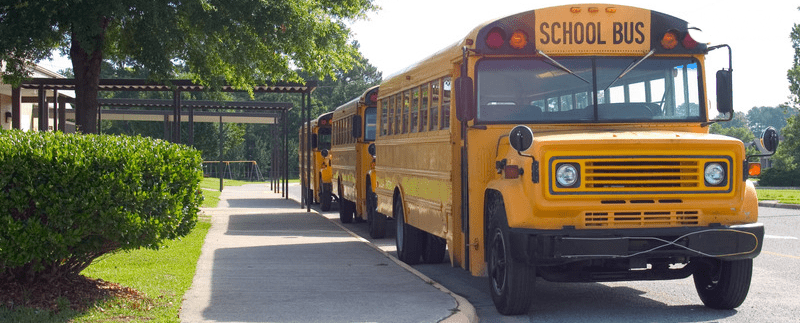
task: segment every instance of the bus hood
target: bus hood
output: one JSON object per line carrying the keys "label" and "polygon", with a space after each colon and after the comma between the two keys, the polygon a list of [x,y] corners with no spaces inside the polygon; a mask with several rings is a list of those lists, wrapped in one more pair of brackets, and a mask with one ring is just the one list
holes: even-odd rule
{"label": "bus hood", "polygon": [[592,145],[588,151],[597,150],[599,145],[613,145],[616,149],[625,150],[637,147],[644,153],[649,150],[658,149],[652,144],[658,144],[670,147],[677,153],[681,150],[693,147],[697,148],[717,150],[725,146],[724,150],[731,151],[731,146],[739,146],[743,152],[743,144],[739,139],[721,135],[702,133],[667,131],[637,131],[611,130],[609,131],[579,131],[534,133],[533,149],[538,150],[552,145],[574,147],[584,145]]}

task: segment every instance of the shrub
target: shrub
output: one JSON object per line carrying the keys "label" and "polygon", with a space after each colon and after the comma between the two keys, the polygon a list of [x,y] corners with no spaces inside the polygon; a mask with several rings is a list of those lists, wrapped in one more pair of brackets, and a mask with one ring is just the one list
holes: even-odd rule
{"label": "shrub", "polygon": [[158,140],[140,137],[97,135],[77,135],[48,132],[24,132],[15,131],[0,131],[0,279],[31,281],[41,279],[51,280],[78,274],[96,258],[111,251],[144,248],[158,249],[164,240],[186,236],[196,223],[202,196],[198,189],[202,174],[200,153],[191,148]]}
{"label": "shrub", "polygon": [[759,177],[758,185],[761,186],[788,187],[796,187],[800,186],[800,167],[793,170],[788,170],[780,169],[776,167],[771,167],[773,168],[765,169]]}

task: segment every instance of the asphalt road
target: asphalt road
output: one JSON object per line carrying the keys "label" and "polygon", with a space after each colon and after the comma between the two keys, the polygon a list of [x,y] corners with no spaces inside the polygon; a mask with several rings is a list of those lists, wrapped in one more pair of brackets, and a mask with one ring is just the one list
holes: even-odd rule
{"label": "asphalt road", "polygon": [[[417,265],[413,267],[452,291],[468,299],[476,309],[478,316],[482,322],[643,322],[800,322],[800,210],[759,207],[759,221],[765,225],[766,235],[761,255],[754,260],[754,272],[747,300],[736,310],[715,310],[704,307],[697,294],[691,277],[682,280],[610,283],[552,283],[539,279],[536,283],[536,296],[528,315],[512,316],[502,316],[495,309],[489,293],[488,279],[484,277],[474,277],[464,270],[450,266],[449,261],[436,265]],[[395,256],[394,223],[390,220],[386,239],[370,239],[366,223],[352,223],[344,226]],[[331,212],[320,212],[330,219],[338,219],[338,207],[335,202]],[[299,201],[299,185],[290,185],[290,196]]]}

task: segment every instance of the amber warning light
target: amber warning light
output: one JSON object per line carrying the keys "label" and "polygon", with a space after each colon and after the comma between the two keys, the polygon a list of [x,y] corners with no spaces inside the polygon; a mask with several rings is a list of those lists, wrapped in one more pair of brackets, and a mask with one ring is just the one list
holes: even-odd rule
{"label": "amber warning light", "polygon": [[761,173],[761,164],[759,163],[749,163],[748,166],[748,175],[751,176],[759,176]]}

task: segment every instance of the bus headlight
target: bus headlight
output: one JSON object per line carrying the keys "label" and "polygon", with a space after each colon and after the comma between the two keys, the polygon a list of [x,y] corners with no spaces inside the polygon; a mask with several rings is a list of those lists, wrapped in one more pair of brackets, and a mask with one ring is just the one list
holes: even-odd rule
{"label": "bus headlight", "polygon": [[558,186],[563,188],[576,187],[579,183],[579,174],[578,165],[573,163],[565,163],[557,166],[556,175],[556,179]]}
{"label": "bus headlight", "polygon": [[726,172],[724,167],[719,163],[707,163],[705,167],[704,175],[705,181],[707,186],[719,186],[725,183]]}

